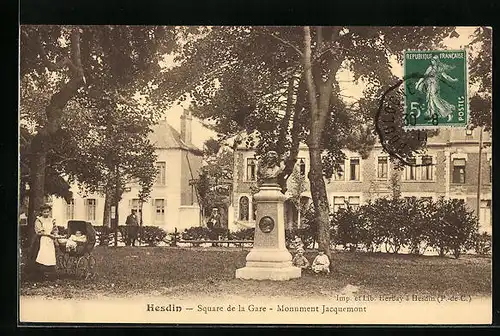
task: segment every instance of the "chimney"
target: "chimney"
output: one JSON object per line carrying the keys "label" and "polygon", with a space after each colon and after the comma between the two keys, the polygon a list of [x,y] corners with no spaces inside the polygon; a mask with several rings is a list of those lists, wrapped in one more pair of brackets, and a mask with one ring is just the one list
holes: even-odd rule
{"label": "chimney", "polygon": [[183,114],[181,116],[181,130],[180,132],[182,141],[188,145],[192,144],[192,116],[190,111],[188,110],[184,110]]}

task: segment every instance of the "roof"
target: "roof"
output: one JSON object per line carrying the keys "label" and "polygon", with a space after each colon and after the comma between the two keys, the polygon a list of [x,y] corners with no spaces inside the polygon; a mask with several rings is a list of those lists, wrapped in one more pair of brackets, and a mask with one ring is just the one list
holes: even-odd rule
{"label": "roof", "polygon": [[165,120],[161,120],[159,123],[151,127],[152,131],[149,135],[150,142],[157,148],[162,149],[179,149],[189,151],[195,154],[202,155],[202,150],[192,144],[186,144],[182,139],[180,133],[176,130]]}

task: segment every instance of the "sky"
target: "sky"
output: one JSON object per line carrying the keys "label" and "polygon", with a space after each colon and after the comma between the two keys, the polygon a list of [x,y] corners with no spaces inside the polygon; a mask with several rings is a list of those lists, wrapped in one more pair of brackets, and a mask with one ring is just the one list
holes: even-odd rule
{"label": "sky", "polygon": [[[337,78],[339,80],[343,95],[351,97],[349,98],[343,98],[347,101],[355,101],[363,95],[364,83],[354,83],[352,75],[347,69],[343,71],[339,71]],[[457,31],[460,37],[447,38],[442,42],[450,49],[460,49],[467,45],[470,41],[470,36],[477,27],[457,27]],[[204,127],[198,119],[193,118],[192,131],[192,143],[202,149],[203,142],[211,137],[216,138],[216,133]],[[165,112],[165,116],[170,125],[180,131],[180,117],[186,107],[188,109],[190,102],[188,98],[183,104],[175,106]],[[403,67],[394,59],[392,62],[393,72],[395,75],[401,78],[403,77]],[[166,63],[171,62],[172,57],[164,58]]]}

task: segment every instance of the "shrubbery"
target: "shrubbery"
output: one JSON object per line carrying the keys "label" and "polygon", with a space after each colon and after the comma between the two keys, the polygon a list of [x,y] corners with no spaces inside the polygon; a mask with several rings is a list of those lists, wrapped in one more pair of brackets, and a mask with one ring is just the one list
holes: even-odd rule
{"label": "shrubbery", "polygon": [[164,242],[167,237],[167,232],[161,228],[160,227],[152,226],[143,226],[141,230],[139,232],[139,241],[149,246],[157,246],[159,243]]}
{"label": "shrubbery", "polygon": [[492,243],[492,237],[489,233],[485,232],[476,235],[475,240],[475,244],[474,249],[477,254],[482,255],[491,255],[492,251],[491,247]]}
{"label": "shrubbery", "polygon": [[386,252],[397,253],[404,247],[409,249],[410,253],[421,254],[429,247],[437,248],[441,257],[451,252],[457,259],[462,252],[478,246],[478,226],[477,219],[466,206],[463,200],[449,200],[439,199],[437,202],[414,198],[405,199],[401,198],[381,198],[355,209],[349,208],[342,209],[335,213],[332,219],[332,241],[336,244],[340,244],[352,251],[363,246],[366,250],[374,251],[385,245]]}
{"label": "shrubbery", "polygon": [[254,238],[255,232],[255,228],[245,228],[247,229],[243,229],[233,232],[230,233],[230,236],[232,240],[253,240]]}

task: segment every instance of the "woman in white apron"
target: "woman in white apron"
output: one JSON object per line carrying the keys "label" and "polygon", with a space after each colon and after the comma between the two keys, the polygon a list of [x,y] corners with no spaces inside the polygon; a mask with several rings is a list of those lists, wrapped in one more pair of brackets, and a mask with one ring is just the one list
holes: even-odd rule
{"label": "woman in white apron", "polygon": [[47,273],[54,273],[56,264],[56,254],[54,241],[57,237],[57,228],[55,219],[51,218],[50,215],[51,205],[44,205],[40,208],[41,212],[41,216],[38,216],[35,221],[35,229],[36,237],[39,242],[36,254],[36,259],[35,260],[37,268],[45,274],[43,275],[47,277]]}

